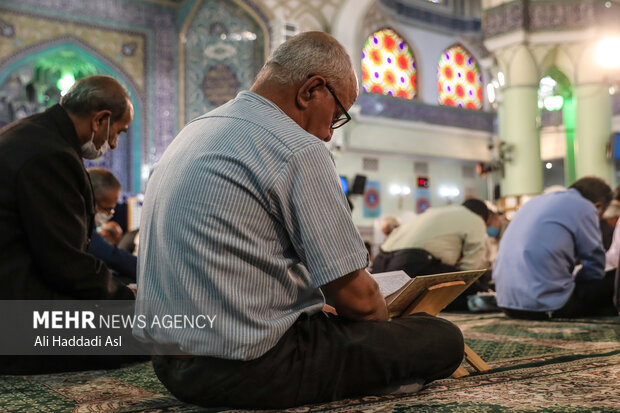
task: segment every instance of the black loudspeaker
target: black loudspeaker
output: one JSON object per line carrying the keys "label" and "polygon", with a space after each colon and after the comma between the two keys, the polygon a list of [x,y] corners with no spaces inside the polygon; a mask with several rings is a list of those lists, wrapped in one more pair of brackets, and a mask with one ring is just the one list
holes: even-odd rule
{"label": "black loudspeaker", "polygon": [[494,200],[499,200],[501,197],[501,188],[499,184],[496,184],[494,188]]}
{"label": "black loudspeaker", "polygon": [[366,176],[362,175],[356,175],[352,186],[350,190],[350,194],[356,194],[360,195],[364,193],[365,186],[367,178]]}

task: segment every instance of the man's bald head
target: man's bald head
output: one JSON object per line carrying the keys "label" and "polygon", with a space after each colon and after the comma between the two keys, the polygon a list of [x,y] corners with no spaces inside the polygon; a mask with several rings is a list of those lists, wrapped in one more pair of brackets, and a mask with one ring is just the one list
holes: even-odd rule
{"label": "man's bald head", "polygon": [[251,90],[272,102],[307,132],[326,142],[330,140],[333,134],[334,125],[340,126],[351,118],[347,111],[354,103],[359,93],[357,80],[350,57],[342,45],[329,34],[321,32],[304,32],[290,39],[277,48],[261,70]]}
{"label": "man's bald head", "polygon": [[314,31],[301,33],[285,42],[276,49],[267,61],[257,76],[256,83],[267,82],[279,83],[284,86],[296,86],[302,83],[312,75],[320,75],[325,77],[330,83],[339,88],[353,87],[357,97],[358,89],[357,80],[350,57],[342,45],[332,36],[323,32]]}
{"label": "man's bald head", "polygon": [[128,107],[131,104],[128,92],[117,80],[110,76],[96,75],[79,79],[61,99],[60,104],[67,112],[79,116],[87,116],[93,113],[105,110],[111,111],[111,116],[110,121],[113,123],[118,120],[125,114]]}

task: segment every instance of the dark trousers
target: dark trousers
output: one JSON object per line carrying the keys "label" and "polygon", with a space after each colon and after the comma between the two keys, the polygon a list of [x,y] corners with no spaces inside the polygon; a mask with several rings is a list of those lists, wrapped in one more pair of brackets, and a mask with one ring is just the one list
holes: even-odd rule
{"label": "dark trousers", "polygon": [[542,312],[507,309],[502,309],[506,315],[512,318],[535,320],[543,320],[551,318],[571,318],[605,316],[614,316],[619,314],[613,303],[614,289],[614,281],[616,274],[615,270],[607,273],[603,279],[597,280],[577,280],[572,294],[566,304],[561,308],[557,310],[548,312]]}
{"label": "dark trousers", "polygon": [[[427,251],[422,249],[413,248],[387,252],[382,251],[374,258],[371,273],[377,273],[391,271],[402,270],[412,278],[417,276],[455,272],[459,270],[454,266],[443,263]],[[467,301],[467,297],[481,291],[488,292],[488,284],[485,286],[482,281],[477,280],[446,307],[444,311],[468,311]]]}
{"label": "dark trousers", "polygon": [[412,278],[419,275],[424,275],[444,273],[457,271],[456,267],[442,263],[439,259],[435,257],[426,250],[415,248],[387,252],[381,251],[373,260],[371,273],[377,273],[391,271],[401,270],[407,273]]}
{"label": "dark trousers", "polygon": [[312,316],[302,315],[272,349],[258,359],[246,361],[197,356],[193,357],[153,356],[153,364],[156,374],[169,391],[182,401],[208,407],[223,406],[245,408],[283,408],[311,403],[324,402],[354,396],[384,394],[391,389],[418,381],[426,383],[449,376],[460,364],[463,358],[464,344],[461,331],[449,321],[421,313],[387,322],[367,321],[354,322],[320,313]]}

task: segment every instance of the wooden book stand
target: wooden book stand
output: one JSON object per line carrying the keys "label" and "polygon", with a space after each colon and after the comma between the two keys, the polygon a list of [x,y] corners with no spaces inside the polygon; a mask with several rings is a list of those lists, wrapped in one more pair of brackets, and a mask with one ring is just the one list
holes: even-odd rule
{"label": "wooden book stand", "polygon": [[[431,315],[435,316],[456,298],[486,271],[480,270],[478,271],[468,271],[422,276],[417,277],[408,282],[400,289],[386,298],[389,312],[391,317],[400,317],[420,312],[425,312]],[[465,344],[465,359],[477,372],[487,372],[491,370],[487,363]],[[455,379],[469,375],[468,371],[461,365],[452,375]],[[403,303],[409,304],[403,307]]]}

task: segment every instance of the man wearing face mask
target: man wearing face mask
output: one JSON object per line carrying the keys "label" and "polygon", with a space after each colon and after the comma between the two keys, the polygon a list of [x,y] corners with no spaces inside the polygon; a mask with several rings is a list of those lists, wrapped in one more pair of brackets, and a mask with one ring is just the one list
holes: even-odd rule
{"label": "man wearing face mask", "polygon": [[487,236],[485,240],[485,254],[483,267],[491,269],[493,266],[497,256],[502,229],[506,226],[503,215],[492,211],[487,224]]}
{"label": "man wearing face mask", "polygon": [[[102,168],[89,168],[88,171],[92,184],[95,201],[95,223],[98,229],[113,218],[114,213],[114,209],[120,197],[122,187],[120,183],[112,173]],[[136,279],[137,257],[124,250],[120,249],[106,241],[97,231],[97,229],[93,229],[91,236],[91,243],[89,248],[89,252],[103,261],[108,267],[116,272],[119,279],[126,283],[135,283]]]}
{"label": "man wearing face mask", "polygon": [[127,286],[115,279],[104,263],[87,251],[94,228],[95,205],[90,182],[81,158],[94,159],[116,147],[119,134],[126,131],[133,118],[133,108],[126,90],[113,78],[106,76],[91,76],[77,81],[60,102],[43,112],[15,122],[0,130],[0,247],[0,299],[132,299],[135,295]]}

